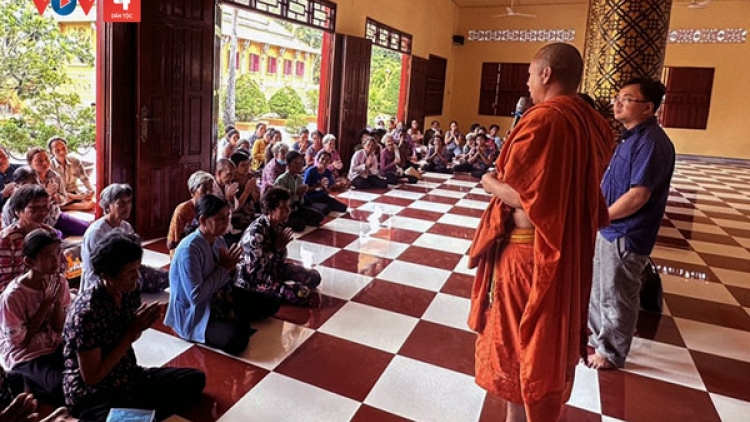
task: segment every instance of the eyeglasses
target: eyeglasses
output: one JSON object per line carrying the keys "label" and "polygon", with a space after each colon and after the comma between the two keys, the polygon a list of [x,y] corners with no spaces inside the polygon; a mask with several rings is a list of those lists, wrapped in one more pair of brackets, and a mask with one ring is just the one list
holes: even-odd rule
{"label": "eyeglasses", "polygon": [[612,100],[612,104],[618,103],[625,104],[629,104],[635,102],[635,103],[639,103],[643,104],[651,101],[645,100],[641,100],[629,97],[621,97],[617,94]]}

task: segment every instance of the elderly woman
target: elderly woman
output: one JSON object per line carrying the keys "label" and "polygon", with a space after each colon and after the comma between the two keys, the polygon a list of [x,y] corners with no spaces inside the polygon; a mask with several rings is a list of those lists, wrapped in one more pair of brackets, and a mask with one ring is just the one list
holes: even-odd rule
{"label": "elderly woman", "polygon": [[[16,186],[16,188],[26,185],[40,185],[39,179],[35,171],[28,166],[22,166],[17,168],[13,175]],[[50,227],[54,227],[61,213],[61,211],[58,205],[50,202],[50,211],[44,223]],[[15,213],[11,210],[9,206],[5,206],[2,211],[2,227],[7,227],[14,223],[18,218]],[[62,237],[62,233],[58,230],[55,231]]]}
{"label": "elderly woman", "polygon": [[403,157],[393,138],[390,134],[386,134],[383,139],[385,146],[382,150],[380,156],[380,170],[385,177],[388,184],[392,185],[396,185],[402,182],[415,183],[419,180],[414,176],[406,175],[405,170],[409,168],[402,163],[407,160]]}
{"label": "elderly woman", "polygon": [[[90,184],[88,176],[79,159],[68,155],[67,141],[60,137],[52,137],[47,144],[48,150],[54,157],[51,162],[52,169],[61,177],[67,198],[67,203],[61,205],[61,209],[66,210],[94,210],[94,205],[92,199],[94,195],[94,189]],[[80,181],[84,189],[80,188],[78,182]]]}
{"label": "elderly woman", "polygon": [[264,166],[266,165],[274,159],[273,150],[272,152],[272,147],[283,142],[282,134],[279,130],[274,130],[272,140],[271,138],[271,143],[266,146],[264,158]]}
{"label": "elderly woman", "polygon": [[[37,173],[40,184],[49,192],[52,205],[62,206],[68,202],[68,197],[62,181],[57,173],[51,170],[51,164],[50,159],[47,153],[43,148],[36,147],[29,150],[26,155],[28,165]],[[54,227],[62,232],[66,236],[82,236],[90,223],[63,213],[59,215]]]}
{"label": "elderly woman", "polygon": [[164,305],[159,303],[142,304],[137,282],[143,251],[137,236],[114,230],[100,241],[91,259],[94,273],[100,278],[78,296],[67,316],[63,333],[65,367],[63,381],[65,400],[73,415],[85,421],[105,421],[111,408],[155,409],[157,420],[162,420],[199,399],[206,382],[205,374],[199,370],[190,368],[145,368],[138,365],[133,343],[160,317]]}
{"label": "elderly woman", "polygon": [[44,223],[49,213],[49,193],[42,187],[38,185],[27,185],[17,188],[6,205],[18,219],[0,232],[0,292],[4,290],[10,281],[23,273],[26,269],[23,258],[22,250],[25,236],[34,229],[41,228],[52,230],[52,228]]}
{"label": "elderly woman", "polygon": [[264,168],[262,173],[260,189],[261,193],[265,191],[268,187],[273,185],[278,177],[286,171],[287,165],[285,158],[287,153],[289,152],[289,146],[280,142],[273,145],[272,149],[273,159],[268,162]]}
{"label": "elderly woman", "polygon": [[352,157],[349,174],[349,179],[352,185],[357,189],[383,189],[387,188],[387,182],[379,176],[379,160],[375,153],[377,146],[377,141],[371,136],[366,139],[362,149],[356,151]]}
{"label": "elderly woman", "polygon": [[307,128],[302,128],[299,133],[298,140],[294,142],[291,149],[300,152],[305,153],[307,149],[310,145],[309,137],[310,133]]}
{"label": "elderly woman", "polygon": [[206,195],[198,202],[196,211],[199,221],[199,229],[182,240],[175,253],[170,268],[170,298],[165,321],[181,338],[215,347],[231,354],[239,354],[246,348],[250,337],[256,331],[250,326],[249,321],[266,318],[278,311],[279,303],[270,296],[255,294],[231,287],[232,273],[236,270],[242,251],[238,244],[228,248],[222,237],[229,224],[229,207],[225,201],[215,195]]}
{"label": "elderly woman", "polygon": [[[128,234],[135,234],[132,227],[126,220],[131,216],[133,191],[128,184],[112,184],[103,189],[100,194],[99,205],[104,213],[102,217],[91,224],[84,235],[81,247],[81,258],[83,270],[81,281],[80,291],[84,291],[86,287],[90,285],[98,279],[93,270],[91,257],[101,239],[106,235],[116,229]],[[142,264],[139,270],[139,283],[142,292],[156,292],[164,290],[168,285],[168,273],[164,270],[154,268]]]}
{"label": "elderly woman", "polygon": [[424,171],[443,173],[449,174],[453,173],[452,165],[453,159],[453,153],[446,148],[442,135],[435,135],[433,138],[433,145],[431,146],[425,159],[425,163],[421,169]]}
{"label": "elderly woman", "polygon": [[166,241],[171,257],[177,246],[183,238],[194,231],[197,227],[197,223],[195,211],[195,206],[202,196],[212,193],[215,182],[213,176],[206,172],[199,170],[192,174],[188,181],[188,189],[192,198],[180,204],[175,208],[170,224]]}
{"label": "elderly woman", "polygon": [[263,214],[254,221],[243,234],[241,242],[243,253],[235,286],[248,291],[268,294],[284,302],[299,305],[308,304],[311,296],[311,291],[320,284],[321,276],[315,269],[307,269],[294,263],[286,262],[287,254],[287,245],[293,240],[293,230],[285,225],[291,211],[289,190],[271,186],[262,197]]}

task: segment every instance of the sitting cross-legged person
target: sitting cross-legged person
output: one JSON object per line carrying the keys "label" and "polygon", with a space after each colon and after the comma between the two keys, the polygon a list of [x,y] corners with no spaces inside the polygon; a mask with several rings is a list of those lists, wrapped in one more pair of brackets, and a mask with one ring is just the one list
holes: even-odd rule
{"label": "sitting cross-legged person", "polygon": [[166,240],[167,246],[170,252],[170,256],[174,255],[174,251],[182,239],[194,231],[198,227],[195,211],[197,202],[205,195],[213,193],[215,182],[214,178],[208,173],[200,170],[191,175],[187,183],[191,199],[180,204],[174,210]]}
{"label": "sitting cross-legged person", "polygon": [[400,151],[392,135],[386,134],[383,138],[385,146],[381,151],[380,156],[380,168],[382,173],[385,177],[388,184],[392,185],[396,185],[402,182],[412,183],[416,183],[418,179],[414,176],[405,174],[409,167],[404,168],[404,162],[406,158],[402,156]]}
{"label": "sitting cross-legged person", "polygon": [[260,190],[261,194],[271,186],[273,186],[277,178],[287,170],[286,156],[289,151],[289,146],[281,142],[278,142],[271,147],[271,151],[273,155],[272,159],[266,164],[262,172]]}
{"label": "sitting cross-legged person", "polygon": [[[83,271],[81,279],[80,291],[82,291],[89,285],[98,278],[94,273],[91,261],[91,257],[97,245],[105,235],[117,229],[129,234],[135,234],[132,227],[126,220],[131,216],[133,191],[128,184],[112,184],[103,189],[100,194],[99,205],[105,213],[102,217],[91,224],[84,235],[81,247],[81,260]],[[168,271],[143,265],[139,268],[139,284],[142,292],[159,292],[168,287]]]}
{"label": "sitting cross-legged person", "polygon": [[327,166],[334,176],[335,182],[331,189],[338,190],[347,190],[350,186],[350,182],[343,170],[343,163],[340,154],[336,148],[337,138],[332,134],[326,134],[322,139],[323,149],[331,155],[331,163]]}
{"label": "sitting cross-legged person", "polygon": [[62,377],[64,369],[61,338],[66,313],[71,302],[68,283],[61,271],[61,241],[55,233],[47,229],[35,229],[25,236],[23,247],[23,259],[29,270],[12,281],[6,288],[0,297],[0,360],[4,368],[19,374],[23,377],[26,389],[38,397],[53,405],[63,405]]}
{"label": "sitting cross-legged person", "polygon": [[[40,185],[40,183],[36,171],[27,166],[21,166],[15,170],[13,175],[16,185],[16,189],[25,185]],[[49,212],[44,222],[51,227],[54,227],[61,213],[60,206],[50,201]],[[2,227],[8,227],[19,219],[9,206],[5,206],[2,211]],[[62,239],[62,232],[56,230],[56,231]]]}
{"label": "sitting cross-legged person", "polygon": [[[74,157],[68,155],[67,141],[59,136],[55,136],[48,141],[47,146],[49,151],[53,156],[51,163],[51,167],[61,178],[66,194],[66,203],[61,205],[61,209],[66,210],[94,210],[94,204],[92,200],[94,194],[94,189],[90,183],[86,172],[80,160]],[[78,186],[79,180],[83,186],[83,190]]]}
{"label": "sitting cross-legged person", "polygon": [[288,190],[290,194],[290,206],[292,210],[288,219],[287,225],[292,228],[295,232],[302,232],[307,225],[316,227],[320,225],[328,211],[328,206],[324,204],[314,204],[311,206],[304,203],[303,199],[305,194],[308,190],[308,186],[304,184],[301,175],[304,169],[305,163],[303,155],[296,151],[291,151],[286,154],[287,171],[278,177],[275,182],[275,186],[284,188]]}
{"label": "sitting cross-legged person", "polygon": [[[304,203],[307,205],[322,211],[325,214],[331,211],[340,212],[346,212],[347,206],[329,195],[331,187],[335,184],[334,176],[328,167],[331,161],[331,154],[324,150],[320,150],[314,160],[315,165],[306,169],[304,173],[303,183],[309,187],[304,195]],[[322,209],[318,204],[325,206]]]}
{"label": "sitting cross-legged person", "polygon": [[66,407],[60,407],[45,417],[40,420],[37,408],[39,404],[32,393],[22,392],[15,396],[11,385],[13,382],[6,372],[0,366],[0,422],[77,422],[79,419],[70,416]]}
{"label": "sitting cross-legged person", "polygon": [[468,154],[462,159],[460,164],[454,166],[454,172],[470,172],[473,178],[481,178],[488,170],[492,164],[492,151],[487,145],[487,140],[485,135],[481,133],[475,136],[476,142],[476,146],[470,150]]}
{"label": "sitting cross-legged person", "polygon": [[243,252],[235,286],[247,290],[271,295],[284,302],[300,305],[308,304],[311,297],[311,291],[321,283],[321,277],[318,271],[285,261],[287,257],[287,246],[293,238],[292,229],[285,226],[290,211],[290,194],[285,188],[272,187],[262,196],[263,215],[259,216],[248,228],[242,236],[241,243]]}
{"label": "sitting cross-legged person", "polygon": [[229,224],[229,207],[224,200],[214,195],[205,195],[198,203],[196,211],[200,227],[182,241],[175,252],[170,268],[170,298],[164,323],[172,328],[183,339],[201,343],[220,349],[230,354],[239,354],[246,348],[250,338],[255,331],[248,322],[268,318],[279,310],[278,301],[270,296],[232,288],[231,282],[233,273],[237,268],[242,250],[238,243],[227,249],[223,236]]}
{"label": "sitting cross-legged person", "polygon": [[[238,185],[238,189],[235,194],[234,203],[228,198],[226,198],[230,203],[231,216],[229,229],[225,239],[229,245],[237,243],[243,232],[255,218],[258,207],[256,206],[260,198],[257,174],[251,170],[251,160],[250,155],[241,151],[237,151],[232,154],[230,158],[236,167],[235,174],[235,181]],[[266,134],[274,135],[270,130]]]}
{"label": "sitting cross-legged person", "polygon": [[379,159],[376,154],[377,142],[374,137],[368,136],[364,141],[363,148],[355,152],[351,160],[349,175],[351,185],[358,189],[383,189],[387,188],[387,184],[386,180],[380,177],[379,164]]}
{"label": "sitting cross-legged person", "polygon": [[23,251],[24,237],[33,230],[40,228],[54,230],[49,226],[45,224],[50,209],[49,204],[49,193],[42,187],[38,185],[25,185],[16,189],[6,205],[15,216],[17,220],[0,231],[0,293],[15,278],[21,275],[27,270],[23,257]]}
{"label": "sitting cross-legged person", "polygon": [[63,389],[66,403],[72,415],[87,421],[105,421],[111,408],[155,409],[157,420],[162,420],[199,399],[206,382],[205,374],[198,369],[165,367],[159,368],[145,368],[138,365],[132,344],[162,315],[163,303],[143,304],[137,282],[143,251],[138,237],[115,229],[101,240],[91,258],[93,269],[99,279],[77,297],[67,317],[63,333],[65,368],[63,375]]}
{"label": "sitting cross-legged person", "polygon": [[453,153],[446,148],[442,135],[437,134],[432,137],[433,144],[430,148],[425,159],[426,163],[423,165],[422,170],[428,172],[448,173],[447,174],[453,173],[453,170],[450,166],[452,165]]}

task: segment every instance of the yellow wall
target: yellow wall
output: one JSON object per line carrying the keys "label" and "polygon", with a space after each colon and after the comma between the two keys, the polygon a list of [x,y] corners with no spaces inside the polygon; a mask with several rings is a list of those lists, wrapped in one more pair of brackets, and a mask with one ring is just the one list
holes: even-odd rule
{"label": "yellow wall", "polygon": [[[745,122],[747,110],[750,110],[750,79],[746,75],[746,63],[750,55],[750,41],[743,44],[669,44],[666,51],[665,66],[712,67],[716,69],[707,130],[667,129],[679,153],[740,158],[750,158],[750,126]],[[503,8],[464,8],[460,10],[458,33],[467,37],[466,45],[455,48],[455,83],[450,86],[452,102],[449,109],[454,112],[450,117],[459,121],[463,130],[476,121],[485,125],[496,122],[506,130],[511,121],[510,117],[477,116],[481,62],[528,62],[543,43],[480,42],[468,41],[468,29],[576,29],[575,45],[583,51],[588,5],[572,5],[521,7],[518,12],[538,14],[538,19],[510,18],[492,18],[488,16],[503,13]],[[682,2],[673,7],[670,27],[674,29],[693,28],[750,28],[750,2],[728,2],[714,2],[705,10],[689,10]]]}
{"label": "yellow wall", "polygon": [[[679,153],[739,158],[750,158],[750,126],[747,122],[747,114],[750,109],[750,79],[747,75],[747,64],[750,59],[750,40],[743,44],[669,44],[666,53],[665,62],[666,66],[707,67],[715,67],[715,73],[708,124],[705,130],[666,129]],[[691,10],[684,7],[674,7],[671,18],[671,27],[675,29],[688,28],[750,28],[750,2],[722,2],[712,2],[708,8],[700,10]]]}
{"label": "yellow wall", "polygon": [[450,88],[453,84],[456,62],[454,58],[455,48],[452,44],[452,35],[457,34],[459,10],[452,1],[442,0],[381,0],[375,1],[353,0],[333,0],[337,3],[336,32],[360,37],[364,37],[366,16],[413,36],[412,54],[426,59],[431,54],[447,59],[446,88],[443,107],[443,114],[439,116],[426,116],[426,122],[437,118],[445,127],[451,117],[453,101]]}

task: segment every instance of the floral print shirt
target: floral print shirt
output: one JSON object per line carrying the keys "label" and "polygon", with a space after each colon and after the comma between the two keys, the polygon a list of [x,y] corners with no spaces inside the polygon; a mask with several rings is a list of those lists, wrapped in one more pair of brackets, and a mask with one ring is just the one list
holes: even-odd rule
{"label": "floral print shirt", "polygon": [[243,251],[243,257],[238,265],[237,278],[235,282],[235,286],[248,290],[252,290],[254,286],[274,283],[277,279],[280,271],[284,264],[287,256],[287,248],[276,249],[276,238],[281,235],[282,226],[274,230],[267,215],[261,215],[247,228],[242,237],[241,244]]}

